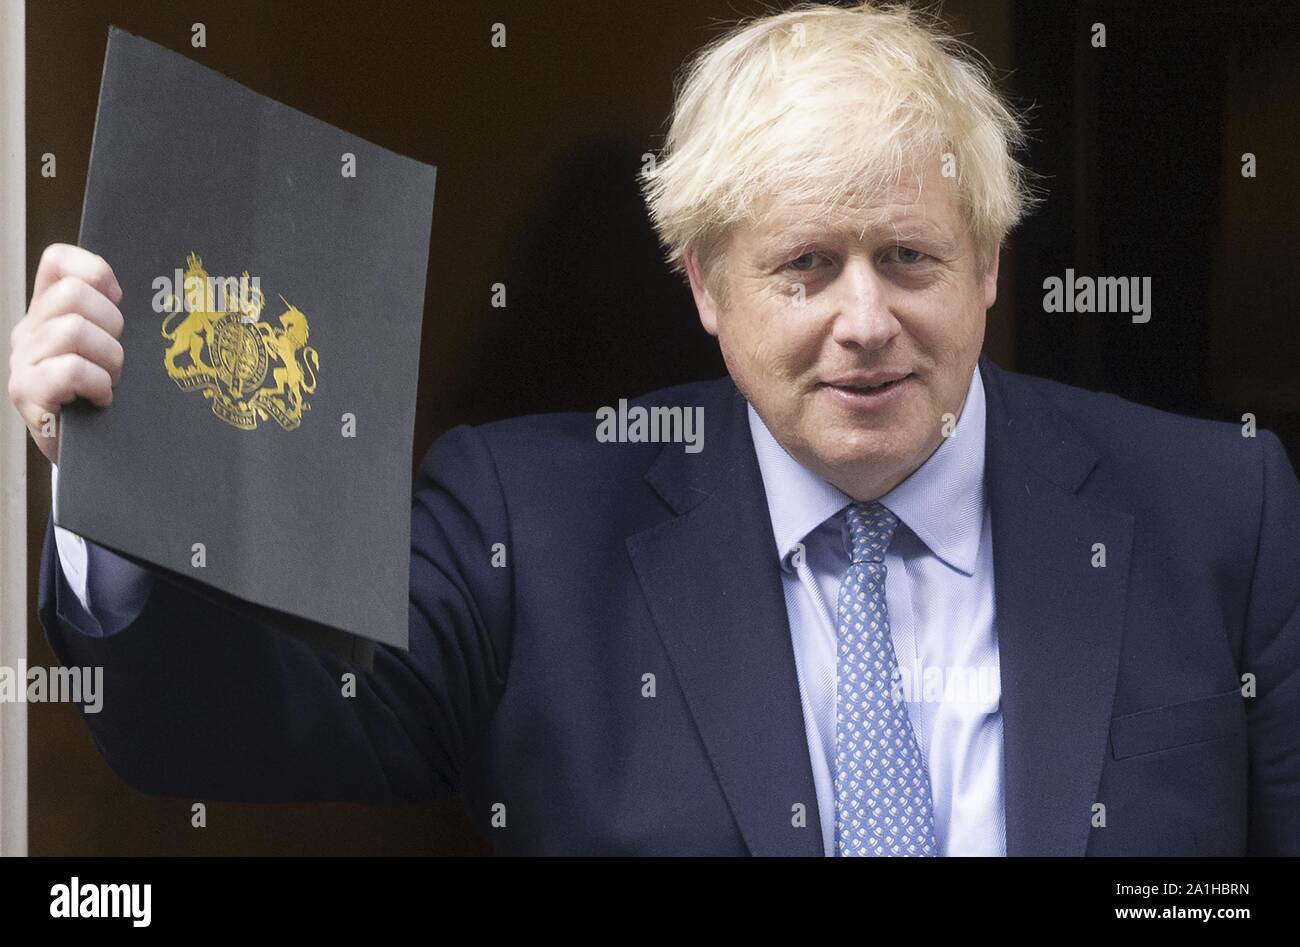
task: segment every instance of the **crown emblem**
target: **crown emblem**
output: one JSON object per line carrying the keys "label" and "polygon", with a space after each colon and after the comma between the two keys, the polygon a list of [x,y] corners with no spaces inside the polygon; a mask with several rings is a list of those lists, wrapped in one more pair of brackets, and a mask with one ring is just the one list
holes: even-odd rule
{"label": "crown emblem", "polygon": [[183,287],[184,302],[173,293],[164,298],[161,334],[170,343],[162,358],[168,375],[182,391],[202,391],[218,418],[242,430],[254,430],[260,421],[273,419],[286,430],[296,430],[310,405],[304,397],[316,391],[319,362],[317,350],[307,344],[309,331],[307,315],[279,295],[285,309],[278,317],[278,327],[260,320],[266,301],[259,286],[249,286],[249,273],[244,273],[236,291],[224,290],[219,304],[211,290],[213,284],[196,253],[188,255]]}

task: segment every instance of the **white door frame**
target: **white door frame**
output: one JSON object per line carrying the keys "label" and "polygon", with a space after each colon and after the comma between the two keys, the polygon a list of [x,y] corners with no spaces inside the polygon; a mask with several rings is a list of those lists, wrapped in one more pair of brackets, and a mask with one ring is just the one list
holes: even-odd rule
{"label": "white door frame", "polygon": [[[25,9],[24,0],[0,0],[0,331],[0,342],[6,351],[1,374],[7,399],[9,335],[13,325],[24,316],[26,298],[25,133]],[[26,666],[27,617],[27,514],[26,427],[16,410],[6,403],[0,411],[0,668],[10,668],[15,675]],[[27,705],[22,702],[0,703],[0,855],[25,855],[27,851]]]}

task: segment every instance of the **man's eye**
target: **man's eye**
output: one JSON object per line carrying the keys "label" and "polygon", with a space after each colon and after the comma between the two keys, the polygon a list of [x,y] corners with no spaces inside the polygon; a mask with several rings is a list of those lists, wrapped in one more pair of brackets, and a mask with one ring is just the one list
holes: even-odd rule
{"label": "man's eye", "polygon": [[925,259],[927,255],[925,253],[900,245],[896,245],[890,249],[889,254],[890,261],[908,265],[919,263]]}
{"label": "man's eye", "polygon": [[813,269],[817,265],[818,261],[824,259],[823,255],[817,252],[809,251],[790,261],[786,264],[787,268],[800,272],[807,272]]}

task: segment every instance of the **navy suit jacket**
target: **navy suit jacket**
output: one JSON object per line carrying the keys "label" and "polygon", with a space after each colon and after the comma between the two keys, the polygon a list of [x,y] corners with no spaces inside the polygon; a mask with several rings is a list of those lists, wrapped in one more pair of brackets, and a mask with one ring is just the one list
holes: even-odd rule
{"label": "navy suit jacket", "polygon": [[[705,449],[692,455],[682,445],[597,443],[592,413],[527,417],[446,432],[423,458],[412,501],[410,653],[381,648],[353,698],[342,695],[343,662],[157,580],[141,615],[121,633],[102,639],[64,581],[47,531],[39,607],[51,643],[63,663],[105,667],[103,712],[85,717],[96,744],[118,776],[143,793],[247,801],[341,800],[412,804],[459,792],[470,816],[498,853],[822,854],[822,839],[774,539],[742,398],[729,379],[652,392],[638,403],[705,407]],[[1008,372],[982,358],[988,405],[986,480],[991,506],[1002,699],[1007,850],[1010,855],[1300,855],[1300,485],[1275,435],[1244,437],[1238,426],[1178,417],[1112,397]],[[493,566],[495,543],[505,547],[507,566]]]}

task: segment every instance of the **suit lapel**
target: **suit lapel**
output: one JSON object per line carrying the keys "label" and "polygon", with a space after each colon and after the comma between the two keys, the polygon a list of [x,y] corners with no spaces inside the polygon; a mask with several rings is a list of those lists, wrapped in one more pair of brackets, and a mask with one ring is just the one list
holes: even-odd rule
{"label": "suit lapel", "polygon": [[[715,395],[705,407],[706,448],[698,454],[686,454],[680,445],[667,445],[645,477],[676,514],[675,518],[629,537],[626,544],[654,621],[718,779],[749,850],[756,855],[823,854],[821,830],[780,572],[761,475],[750,437],[744,400],[728,379],[713,388]],[[791,825],[797,803],[805,808],[805,826]]]}
{"label": "suit lapel", "polygon": [[[1133,531],[1133,516],[1079,494],[1098,457],[1038,390],[980,357],[988,408],[985,479],[991,513],[1004,738],[1004,792],[1008,855],[1084,855],[1100,779],[1117,676]],[[822,854],[820,825],[781,579],[764,491],[740,394],[724,379],[706,406],[707,448],[696,456],[668,444],[645,476],[676,516],[628,538],[626,545],[675,674],[746,844],[755,855]],[[791,828],[792,806],[806,806],[806,828]],[[1106,567],[1092,567],[1094,543],[1106,545]]]}
{"label": "suit lapel", "polygon": [[[1108,729],[1117,677],[1133,531],[1132,515],[1081,496],[1079,490],[1098,458],[1043,395],[982,357],[981,370],[987,393],[986,485],[991,513],[1004,735],[1004,786],[1008,855],[1085,855],[1108,739]],[[1105,544],[1106,567],[1093,568],[1093,545]]]}

